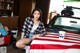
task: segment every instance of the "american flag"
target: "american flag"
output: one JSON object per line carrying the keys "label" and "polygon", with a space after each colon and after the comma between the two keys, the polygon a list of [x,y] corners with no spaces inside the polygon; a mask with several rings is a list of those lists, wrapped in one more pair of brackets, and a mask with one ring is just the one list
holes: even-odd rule
{"label": "american flag", "polygon": [[66,33],[65,38],[62,40],[59,39],[59,34],[57,33],[50,33],[42,37],[39,37],[33,40],[30,47],[30,53],[80,53],[80,34],[70,33]]}

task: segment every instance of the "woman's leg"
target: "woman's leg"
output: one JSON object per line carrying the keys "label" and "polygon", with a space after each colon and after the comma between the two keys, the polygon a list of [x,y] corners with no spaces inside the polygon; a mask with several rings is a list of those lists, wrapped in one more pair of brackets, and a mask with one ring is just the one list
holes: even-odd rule
{"label": "woman's leg", "polygon": [[20,48],[24,49],[26,45],[27,44],[31,42],[31,39],[27,38],[24,38],[20,39],[20,40],[16,42],[16,46],[19,48]]}

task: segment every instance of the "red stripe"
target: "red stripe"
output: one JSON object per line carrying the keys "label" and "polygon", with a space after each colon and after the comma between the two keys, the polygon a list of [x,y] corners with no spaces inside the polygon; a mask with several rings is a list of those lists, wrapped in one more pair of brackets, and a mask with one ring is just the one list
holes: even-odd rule
{"label": "red stripe", "polygon": [[60,49],[58,50],[63,49],[68,49],[72,48],[76,49],[80,49],[80,45],[67,46],[61,45],[57,45],[53,44],[55,45],[51,44],[34,44],[30,46],[30,49]]}

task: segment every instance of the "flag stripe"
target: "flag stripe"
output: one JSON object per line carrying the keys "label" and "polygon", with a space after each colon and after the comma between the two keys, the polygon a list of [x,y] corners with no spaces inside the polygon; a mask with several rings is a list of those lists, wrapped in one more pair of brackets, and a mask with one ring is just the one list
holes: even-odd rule
{"label": "flag stripe", "polygon": [[62,42],[61,42],[49,41],[43,40],[45,41],[38,40],[34,40],[31,45],[34,44],[57,44],[69,46],[75,45],[75,43],[70,43],[66,42],[68,43]]}
{"label": "flag stripe", "polygon": [[[31,48],[29,49],[70,49],[68,48],[80,49],[80,45],[76,45],[68,46],[61,45],[55,44],[57,45],[53,44],[55,45],[51,44],[35,44],[31,45]],[[35,46],[36,46],[36,47],[35,48]]]}

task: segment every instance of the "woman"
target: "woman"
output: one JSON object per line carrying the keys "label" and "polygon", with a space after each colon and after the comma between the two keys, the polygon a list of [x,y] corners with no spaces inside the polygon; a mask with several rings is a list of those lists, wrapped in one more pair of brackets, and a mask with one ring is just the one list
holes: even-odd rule
{"label": "woman", "polygon": [[41,10],[36,8],[36,9],[33,10],[31,17],[27,17],[24,23],[22,31],[23,31],[22,34],[21,38],[16,44],[17,47],[20,48],[25,49],[26,48],[26,44],[28,44],[34,39],[37,37],[45,35],[46,33],[43,23],[39,20],[41,20],[41,14],[42,16]]}

